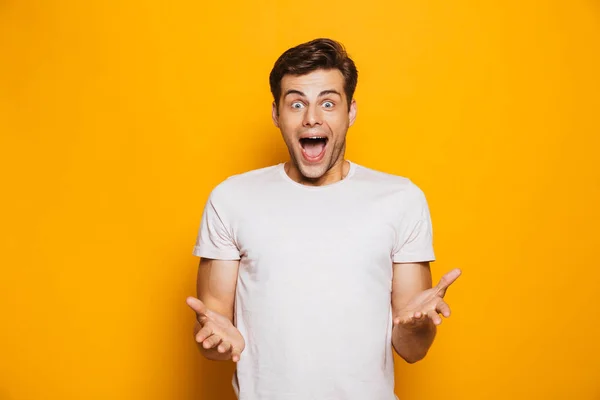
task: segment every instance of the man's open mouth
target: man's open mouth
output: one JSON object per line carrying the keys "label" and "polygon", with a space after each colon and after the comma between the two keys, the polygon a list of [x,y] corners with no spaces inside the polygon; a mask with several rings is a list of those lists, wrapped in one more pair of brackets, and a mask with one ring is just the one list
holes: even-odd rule
{"label": "man's open mouth", "polygon": [[303,150],[305,157],[310,161],[318,161],[323,154],[328,140],[326,137],[316,136],[311,137],[303,138],[300,139],[300,144]]}

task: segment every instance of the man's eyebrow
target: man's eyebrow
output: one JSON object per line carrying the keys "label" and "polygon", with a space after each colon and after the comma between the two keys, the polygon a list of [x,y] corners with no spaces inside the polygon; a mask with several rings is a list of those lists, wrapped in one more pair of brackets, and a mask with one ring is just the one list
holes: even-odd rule
{"label": "man's eyebrow", "polygon": [[[319,93],[319,97],[325,96],[331,94],[335,94],[341,97],[341,95],[338,91],[333,89],[328,89],[330,90],[325,90]],[[303,97],[307,96],[302,92],[298,90],[292,89],[285,91],[284,97],[285,97],[291,94],[296,94]]]}
{"label": "man's eyebrow", "polygon": [[306,95],[302,92],[298,90],[292,89],[285,91],[284,97],[285,97],[291,94],[296,94],[302,96],[302,97],[306,97]]}
{"label": "man's eyebrow", "polygon": [[329,90],[325,90],[321,92],[320,91],[319,97],[321,97],[330,94],[336,94],[341,97],[341,95],[337,90],[331,89]]}

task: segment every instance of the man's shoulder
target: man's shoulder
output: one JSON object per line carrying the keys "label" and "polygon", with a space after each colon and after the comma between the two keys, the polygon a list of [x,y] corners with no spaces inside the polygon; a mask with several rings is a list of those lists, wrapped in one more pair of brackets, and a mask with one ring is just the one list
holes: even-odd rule
{"label": "man's shoulder", "polygon": [[427,199],[423,190],[408,177],[391,173],[385,172],[362,166],[357,166],[355,174],[358,182],[362,184],[361,192],[367,193],[371,198],[386,199],[382,203],[378,202],[377,204],[387,204],[394,210],[412,210],[419,209],[427,204]]}
{"label": "man's shoulder", "polygon": [[248,190],[256,189],[258,184],[264,183],[272,180],[278,175],[279,164],[277,164],[248,171],[230,176],[218,184],[212,191],[212,196],[227,195],[235,195]]}
{"label": "man's shoulder", "polygon": [[365,184],[379,186],[386,189],[392,189],[395,191],[399,191],[413,193],[418,193],[423,191],[409,178],[405,176],[382,171],[361,165],[356,164],[355,179],[359,182],[364,182]]}

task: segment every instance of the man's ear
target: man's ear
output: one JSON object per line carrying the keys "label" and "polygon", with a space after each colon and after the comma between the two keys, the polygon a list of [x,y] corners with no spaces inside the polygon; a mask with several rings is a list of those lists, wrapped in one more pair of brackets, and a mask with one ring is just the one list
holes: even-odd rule
{"label": "man's ear", "polygon": [[275,101],[273,101],[272,106],[272,117],[274,125],[278,128],[279,128],[278,115],[278,110]]}
{"label": "man's ear", "polygon": [[357,105],[355,99],[352,99],[352,101],[350,105],[349,116],[349,126],[351,126],[353,125],[356,118],[357,112]]}

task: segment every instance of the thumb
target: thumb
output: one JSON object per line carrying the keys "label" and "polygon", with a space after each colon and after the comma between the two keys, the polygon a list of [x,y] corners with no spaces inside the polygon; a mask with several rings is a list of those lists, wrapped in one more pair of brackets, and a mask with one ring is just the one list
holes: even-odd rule
{"label": "thumb", "polygon": [[449,272],[444,275],[440,280],[436,288],[441,297],[444,297],[449,286],[460,276],[462,272],[459,268],[455,268]]}
{"label": "thumb", "polygon": [[205,304],[200,300],[194,297],[189,296],[191,297],[187,297],[186,302],[189,307],[193,310],[195,311],[198,316],[202,315],[206,315],[206,314],[208,310]]}

